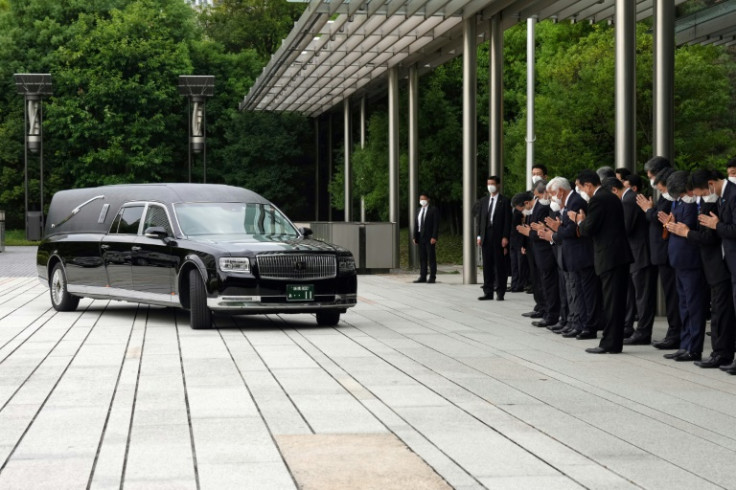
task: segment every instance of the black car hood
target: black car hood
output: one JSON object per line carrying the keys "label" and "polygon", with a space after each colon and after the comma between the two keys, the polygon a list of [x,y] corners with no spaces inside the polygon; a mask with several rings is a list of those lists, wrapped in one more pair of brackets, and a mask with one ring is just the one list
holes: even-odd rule
{"label": "black car hood", "polygon": [[254,253],[283,252],[287,253],[292,252],[350,252],[342,247],[319,240],[313,239],[298,239],[278,237],[272,237],[230,236],[226,237],[207,235],[209,236],[189,237],[189,240],[204,243],[230,253],[234,254],[242,252]]}

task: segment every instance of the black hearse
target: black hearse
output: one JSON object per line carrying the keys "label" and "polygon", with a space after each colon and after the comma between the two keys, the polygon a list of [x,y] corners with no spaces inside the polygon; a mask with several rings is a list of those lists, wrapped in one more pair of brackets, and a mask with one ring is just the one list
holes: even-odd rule
{"label": "black hearse", "polygon": [[57,311],[72,311],[77,307],[80,297],[111,299],[183,308],[190,311],[191,326],[196,329],[211,327],[211,311],[226,311],[238,314],[259,313],[315,313],[319,325],[336,325],[342,313],[357,302],[357,279],[354,258],[350,252],[338,246],[309,238],[310,229],[298,228],[269,201],[249,190],[223,185],[199,184],[143,184],[108,186],[60,191],[52,198],[46,223],[44,237],[38,249],[37,260],[39,280],[49,286],[52,305]]}

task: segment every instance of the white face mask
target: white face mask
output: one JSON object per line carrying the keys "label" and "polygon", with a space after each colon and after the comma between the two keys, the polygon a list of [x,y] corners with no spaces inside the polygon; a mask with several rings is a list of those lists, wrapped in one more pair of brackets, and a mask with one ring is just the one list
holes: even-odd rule
{"label": "white face mask", "polygon": [[690,204],[695,202],[695,198],[694,196],[684,195],[682,196],[681,197],[681,201],[685,203]]}
{"label": "white face mask", "polygon": [[419,202],[420,206],[424,207],[428,205],[428,201],[426,200],[420,200]]}
{"label": "white face mask", "polygon": [[674,201],[674,200],[671,195],[667,192],[663,192],[665,193],[662,193],[662,197],[669,201]]}
{"label": "white face mask", "polygon": [[527,209],[523,209],[522,212],[523,215],[526,216],[530,216],[532,214],[532,210]]}
{"label": "white face mask", "polygon": [[655,179],[653,178],[651,179],[650,180],[650,184],[653,189],[655,186]]}
{"label": "white face mask", "polygon": [[489,193],[491,194],[495,194],[497,191],[497,187],[494,185],[488,185],[487,188]]}
{"label": "white face mask", "polygon": [[553,200],[550,205],[551,210],[556,213],[557,211],[558,213],[561,209],[561,207],[559,203]]}
{"label": "white face mask", "polygon": [[551,200],[553,204],[557,204],[558,206],[562,206],[562,200],[557,196],[553,196],[552,195]]}
{"label": "white face mask", "polygon": [[579,193],[582,198],[587,202],[590,201],[590,197],[586,191],[581,190]]}
{"label": "white face mask", "polygon": [[734,184],[736,184],[736,177],[728,177],[728,181]]}
{"label": "white face mask", "polygon": [[702,200],[706,203],[716,203],[718,200],[719,196],[715,193],[711,193],[711,194],[702,197]]}
{"label": "white face mask", "polygon": [[548,199],[543,199],[541,198],[538,200],[541,205],[548,206],[550,205],[550,200]]}
{"label": "white face mask", "polygon": [[532,180],[532,184],[535,184],[541,180],[543,178],[537,175],[533,175],[531,179]]}

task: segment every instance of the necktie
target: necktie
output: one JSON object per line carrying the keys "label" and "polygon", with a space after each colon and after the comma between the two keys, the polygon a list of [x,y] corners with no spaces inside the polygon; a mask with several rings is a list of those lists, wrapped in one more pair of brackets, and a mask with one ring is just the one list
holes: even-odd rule
{"label": "necktie", "polygon": [[423,230],[424,226],[424,221],[426,212],[426,208],[424,207],[423,207],[420,213],[419,224],[419,230],[420,232]]}
{"label": "necktie", "polygon": [[493,221],[493,208],[494,198],[492,197],[490,198],[489,211],[489,221],[492,225]]}

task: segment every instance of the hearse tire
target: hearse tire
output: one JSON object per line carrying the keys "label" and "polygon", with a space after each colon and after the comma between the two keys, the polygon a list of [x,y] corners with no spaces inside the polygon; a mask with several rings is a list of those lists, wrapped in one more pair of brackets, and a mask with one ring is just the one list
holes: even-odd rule
{"label": "hearse tire", "polygon": [[212,321],[211,311],[207,306],[207,297],[205,287],[200,274],[198,270],[192,269],[189,273],[190,325],[192,329],[207,329],[211,327]]}
{"label": "hearse tire", "polygon": [[53,308],[57,311],[67,312],[76,310],[80,300],[80,298],[69,293],[67,286],[68,286],[64,270],[61,263],[59,262],[53,266],[49,282],[50,295]]}
{"label": "hearse tire", "polygon": [[320,326],[334,326],[339,323],[340,315],[340,311],[335,311],[328,310],[322,311],[316,313],[317,324]]}

